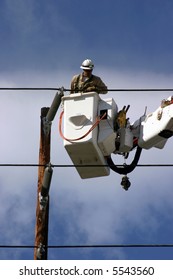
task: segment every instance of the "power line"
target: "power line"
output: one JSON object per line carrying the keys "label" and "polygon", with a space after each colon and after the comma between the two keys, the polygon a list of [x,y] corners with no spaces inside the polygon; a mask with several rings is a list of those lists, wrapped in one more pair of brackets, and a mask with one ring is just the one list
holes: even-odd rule
{"label": "power line", "polygon": [[44,167],[46,165],[34,164],[26,164],[18,163],[20,164],[12,163],[13,164],[2,163],[1,165],[0,163],[0,167],[40,167],[40,166]]}
{"label": "power line", "polygon": [[[50,245],[46,246],[46,248],[53,249],[65,249],[90,248],[164,248],[164,247],[168,248],[172,248],[173,246],[173,244],[102,244],[100,245]],[[18,248],[19,249],[38,248],[38,246],[30,245],[0,245],[0,248],[10,249],[14,249]]]}
{"label": "power line", "polygon": [[[14,91],[19,90],[29,91],[33,90],[38,91],[36,90],[40,91],[44,91],[46,90],[51,91],[49,90],[53,91],[56,91],[61,89],[62,88],[47,87],[11,87],[13,88],[7,87],[3,87],[5,88],[0,88],[0,90]],[[64,91],[66,91],[65,88]]]}
{"label": "power line", "polygon": [[[51,164],[51,167],[54,168],[62,168],[81,167],[85,168],[86,167],[101,167],[105,166],[106,167],[111,166],[106,164],[104,165],[84,165],[66,164]],[[9,164],[7,163],[2,163],[1,162],[0,167],[45,167],[48,165],[38,164],[26,164],[18,163],[20,164],[14,163]],[[137,167],[173,167],[173,164],[138,164]],[[116,166],[123,167],[124,167],[124,165],[118,165]]]}
{"label": "power line", "polygon": [[[68,89],[61,87],[27,87],[1,87],[0,90],[14,91],[18,90],[31,91],[29,90],[42,91],[55,91],[62,90],[66,92],[66,91],[70,92],[71,90],[72,89]],[[145,88],[147,89],[139,88],[134,88],[130,89],[124,88],[113,88],[111,89],[107,89],[108,92],[139,92],[137,91],[144,92],[161,92],[165,91],[169,92],[171,91],[172,93],[173,89],[171,88]]]}
{"label": "power line", "polygon": [[160,89],[154,88],[150,88],[146,89],[109,89],[106,91],[120,91],[127,92],[125,91],[131,92],[135,92],[139,91],[143,92],[147,92],[152,91],[150,92],[162,91],[160,92],[165,91],[173,91],[173,89],[168,89],[170,88],[165,89],[167,88],[163,89],[165,88]]}

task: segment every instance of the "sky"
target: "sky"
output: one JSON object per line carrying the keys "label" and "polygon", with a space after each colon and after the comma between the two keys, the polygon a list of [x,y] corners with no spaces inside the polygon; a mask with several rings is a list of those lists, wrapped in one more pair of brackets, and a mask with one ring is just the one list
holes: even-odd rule
{"label": "sky", "polygon": [[[82,61],[87,58],[92,59],[95,65],[94,74],[100,76],[110,89],[134,88],[173,88],[173,55],[172,51],[173,39],[172,35],[173,25],[173,2],[169,0],[162,1],[158,0],[94,0],[85,2],[77,0],[0,0],[0,36],[1,40],[0,63],[0,87],[62,87],[69,89],[72,76],[79,73]],[[123,190],[120,184],[121,176],[111,171],[110,176],[82,180],[74,168],[54,168],[50,192],[49,233],[49,245],[152,244],[173,244],[173,220],[172,185],[172,167],[137,167],[129,176],[131,187],[127,192]],[[0,164],[10,163],[21,164],[37,164],[39,152],[40,124],[40,112],[42,107],[50,107],[56,91],[10,91],[0,90],[1,103],[0,118],[1,135],[0,156]],[[37,167],[6,167],[0,166],[0,245],[34,245],[36,203],[38,172]],[[86,249],[48,249],[48,256],[49,260],[68,259],[99,259],[173,259],[173,248],[88,248]],[[161,100],[170,96],[172,92],[109,92],[107,97],[113,97],[120,110],[125,105],[131,104],[128,114],[131,124],[142,115],[147,105],[147,113],[153,112],[160,104]],[[60,108],[52,124],[51,159],[51,164],[73,164],[64,148],[63,143],[58,131]],[[143,150],[139,164],[172,164],[173,153],[172,149],[173,139],[170,138],[163,150],[154,148],[149,150]],[[33,259],[33,249],[0,249],[0,260]],[[114,154],[113,161],[123,165],[123,157]],[[134,155],[133,151],[127,160],[129,164]]]}

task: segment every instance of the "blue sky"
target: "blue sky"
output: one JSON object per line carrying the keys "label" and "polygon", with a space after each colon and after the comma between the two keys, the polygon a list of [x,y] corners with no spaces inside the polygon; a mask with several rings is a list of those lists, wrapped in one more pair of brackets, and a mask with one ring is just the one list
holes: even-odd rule
{"label": "blue sky", "polygon": [[[62,87],[69,88],[72,76],[80,72],[80,64],[86,58],[91,58],[95,64],[94,73],[102,78],[109,88],[172,88],[173,74],[173,55],[172,51],[173,41],[172,33],[173,25],[173,1],[148,0],[144,1],[136,0],[94,0],[85,2],[65,0],[1,0],[0,5],[0,35],[1,41],[0,64],[0,87]],[[172,243],[173,230],[172,215],[173,211],[172,196],[172,168],[137,168],[133,173],[129,175],[132,185],[127,193],[120,186],[121,176],[112,172],[109,177],[81,180],[74,168],[65,169],[55,168],[51,186],[51,198],[49,232],[49,245],[112,244],[147,244],[151,243],[162,244]],[[0,113],[1,129],[0,163],[38,163],[40,112],[42,107],[50,106],[56,92],[13,92],[1,91],[1,109]],[[11,245],[33,245],[34,241],[35,215],[37,182],[37,168],[26,167],[16,168],[0,167],[0,244]],[[139,249],[67,249],[63,250],[49,249],[49,259],[173,259],[173,252],[171,248]],[[164,92],[146,93],[110,92],[109,96],[114,98],[120,110],[124,105],[130,104],[129,117],[132,122],[139,118],[144,112],[146,105],[148,112],[155,110],[160,104],[161,99],[168,97],[172,93]],[[63,146],[63,142],[58,133],[59,112],[52,126],[52,139],[51,160],[52,164],[72,164]],[[152,163],[172,163],[172,139],[170,139],[163,150],[151,149],[143,152],[139,164]],[[0,249],[0,259],[33,259],[33,249]],[[117,156],[113,160],[123,163],[122,159]]]}

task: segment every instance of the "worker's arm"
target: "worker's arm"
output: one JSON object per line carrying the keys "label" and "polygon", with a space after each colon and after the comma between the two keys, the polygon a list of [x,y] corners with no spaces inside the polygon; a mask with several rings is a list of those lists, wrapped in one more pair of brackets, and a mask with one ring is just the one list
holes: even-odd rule
{"label": "worker's arm", "polygon": [[71,83],[71,90],[70,94],[75,93],[76,92],[77,84],[78,75],[76,75],[72,78]]}
{"label": "worker's arm", "polygon": [[107,91],[107,87],[101,79],[100,77],[96,77],[95,81],[96,87],[97,92],[101,94],[105,94],[109,91]]}

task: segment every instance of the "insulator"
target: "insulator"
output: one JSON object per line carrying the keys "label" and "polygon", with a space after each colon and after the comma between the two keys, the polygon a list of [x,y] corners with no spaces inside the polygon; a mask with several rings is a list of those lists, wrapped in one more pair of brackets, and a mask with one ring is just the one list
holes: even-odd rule
{"label": "insulator", "polygon": [[44,173],[43,179],[41,192],[41,196],[45,197],[48,196],[50,187],[51,181],[53,170],[51,166],[52,165],[50,165],[46,167]]}
{"label": "insulator", "polygon": [[60,93],[57,92],[52,103],[50,108],[47,114],[46,118],[48,122],[54,121],[53,120],[61,103],[61,99],[63,95],[63,94],[62,90]]}
{"label": "insulator", "polygon": [[39,248],[38,246],[36,257],[37,255],[37,260],[43,260],[45,256],[45,246],[44,245],[40,243]]}

